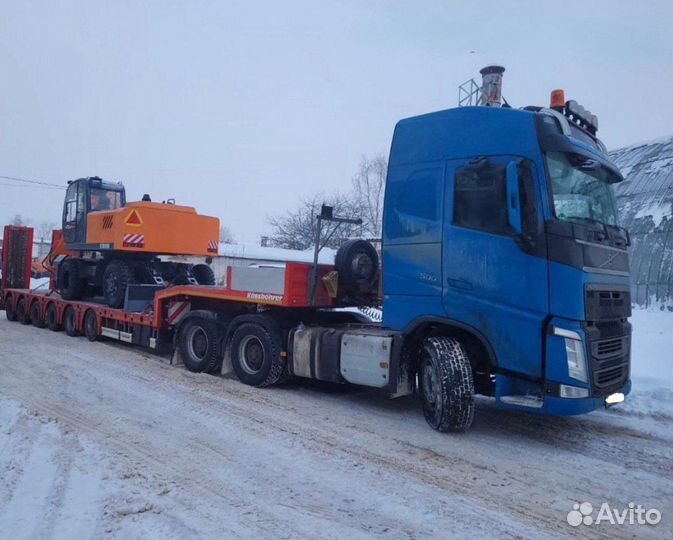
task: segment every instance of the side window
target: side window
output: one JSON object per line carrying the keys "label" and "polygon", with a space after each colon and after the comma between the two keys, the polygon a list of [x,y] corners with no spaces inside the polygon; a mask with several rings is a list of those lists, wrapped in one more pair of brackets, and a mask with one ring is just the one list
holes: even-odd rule
{"label": "side window", "polygon": [[443,167],[429,167],[405,172],[398,175],[391,175],[387,189],[387,203],[389,207],[386,218],[386,237],[393,241],[404,242],[439,242],[441,238],[441,217],[443,182]]}
{"label": "side window", "polygon": [[68,187],[66,195],[65,210],[65,222],[68,223],[74,222],[77,220],[78,198],[78,183],[73,183]]}
{"label": "side window", "polygon": [[507,234],[512,231],[508,223],[506,199],[507,194],[506,179],[506,164],[492,164],[486,159],[481,159],[456,170],[454,190],[454,206],[453,221],[455,225],[497,234]]}

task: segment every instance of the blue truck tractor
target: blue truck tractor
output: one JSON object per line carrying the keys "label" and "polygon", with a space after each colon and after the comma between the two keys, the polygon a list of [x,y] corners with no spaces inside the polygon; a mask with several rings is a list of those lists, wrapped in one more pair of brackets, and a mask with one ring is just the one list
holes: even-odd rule
{"label": "blue truck tractor", "polygon": [[[268,387],[292,376],[379,388],[391,398],[418,393],[427,422],[437,431],[462,431],[472,426],[476,395],[493,396],[498,407],[550,415],[575,415],[620,403],[630,391],[631,306],[629,289],[628,234],[619,224],[613,184],[624,180],[597,136],[598,118],[558,90],[553,92],[550,106],[515,109],[501,103],[502,67],[490,66],[481,71],[485,79],[473,104],[401,120],[395,127],[389,158],[384,205],[381,270],[377,251],[366,241],[351,239],[340,248],[333,265],[297,263],[228,267],[225,285],[209,286],[190,284],[136,291],[120,310],[63,298],[53,290],[44,295],[27,289],[32,231],[6,230],[0,298],[9,319],[85,335],[92,340],[104,337],[155,349],[171,348],[175,359],[193,371],[219,372],[229,364],[242,383]],[[373,323],[347,308],[382,303],[382,323]],[[341,222],[324,206],[320,219]]]}

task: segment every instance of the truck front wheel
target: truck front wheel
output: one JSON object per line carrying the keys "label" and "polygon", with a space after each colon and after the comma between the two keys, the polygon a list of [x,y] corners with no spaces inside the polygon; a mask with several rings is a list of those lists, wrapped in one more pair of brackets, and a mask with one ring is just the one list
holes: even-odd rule
{"label": "truck front wheel", "polygon": [[474,415],[474,387],[472,371],[469,359],[461,343],[453,337],[432,337],[424,340],[421,347],[418,370],[419,392],[425,417],[429,425],[437,431],[464,431],[471,426]]}
{"label": "truck front wheel", "polygon": [[265,324],[250,322],[243,323],[235,330],[231,340],[231,358],[233,368],[241,382],[248,385],[260,387],[270,386],[282,380],[285,374],[285,365],[281,359],[282,343],[280,331],[271,319],[265,319]]}

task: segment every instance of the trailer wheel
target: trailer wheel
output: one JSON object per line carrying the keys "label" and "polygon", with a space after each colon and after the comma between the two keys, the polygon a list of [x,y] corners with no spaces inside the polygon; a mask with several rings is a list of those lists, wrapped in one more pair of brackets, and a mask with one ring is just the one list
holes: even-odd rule
{"label": "trailer wheel", "polygon": [[92,342],[97,340],[98,336],[97,331],[97,317],[95,312],[91,309],[86,312],[84,320],[84,334],[88,340]]}
{"label": "trailer wheel", "polygon": [[33,325],[38,328],[44,328],[45,326],[44,318],[41,315],[40,305],[38,301],[34,301],[31,305],[30,310],[30,318]]}
{"label": "trailer wheel", "polygon": [[8,295],[5,300],[5,307],[6,317],[8,321],[13,322],[17,322],[16,312],[14,304],[14,300],[11,295]]}
{"label": "trailer wheel", "polygon": [[419,391],[425,417],[429,425],[437,431],[464,431],[471,426],[474,415],[474,386],[471,365],[464,348],[458,340],[448,337],[431,337],[423,342],[420,353],[418,376],[419,382]]}
{"label": "trailer wheel", "polygon": [[21,324],[26,325],[30,324],[30,317],[26,306],[26,302],[25,297],[20,297],[17,302],[16,307],[16,315],[17,319]]}
{"label": "trailer wheel", "polygon": [[63,317],[63,323],[67,336],[75,337],[79,335],[76,324],[76,314],[74,308],[68,306],[65,311]]}
{"label": "trailer wheel", "polygon": [[58,290],[62,298],[68,300],[79,300],[83,295],[84,289],[82,280],[80,274],[80,267],[77,260],[68,258],[63,261],[59,266],[58,271]]}
{"label": "trailer wheel", "polygon": [[61,330],[62,328],[58,321],[56,305],[53,302],[48,304],[45,313],[45,322],[48,329],[55,332]]}
{"label": "trailer wheel", "polygon": [[282,380],[286,370],[285,365],[281,360],[282,344],[280,332],[274,322],[269,319],[265,319],[265,324],[250,322],[243,323],[234,331],[231,342],[231,355],[232,365],[240,381],[248,385],[260,387],[270,386]]}
{"label": "trailer wheel", "polygon": [[214,373],[218,370],[220,362],[219,353],[219,338],[215,318],[208,312],[200,312],[196,311],[187,316],[180,327],[178,338],[178,348],[184,364],[189,371],[198,372]]}
{"label": "trailer wheel", "polygon": [[129,265],[122,261],[118,260],[113,260],[107,266],[103,275],[103,292],[104,302],[109,306],[115,308],[119,308],[123,306],[127,287],[131,283],[133,283],[133,272]]}
{"label": "trailer wheel", "polygon": [[212,269],[209,265],[205,264],[195,264],[191,269],[192,274],[200,286],[201,285],[206,285],[215,286],[215,277],[214,273]]}

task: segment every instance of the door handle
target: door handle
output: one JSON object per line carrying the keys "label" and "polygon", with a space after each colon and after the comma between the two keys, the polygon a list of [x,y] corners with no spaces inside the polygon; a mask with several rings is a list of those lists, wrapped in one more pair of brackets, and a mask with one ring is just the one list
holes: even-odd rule
{"label": "door handle", "polygon": [[447,278],[447,283],[453,288],[465,290],[472,290],[473,288],[472,283],[466,280],[461,279],[457,279]]}

